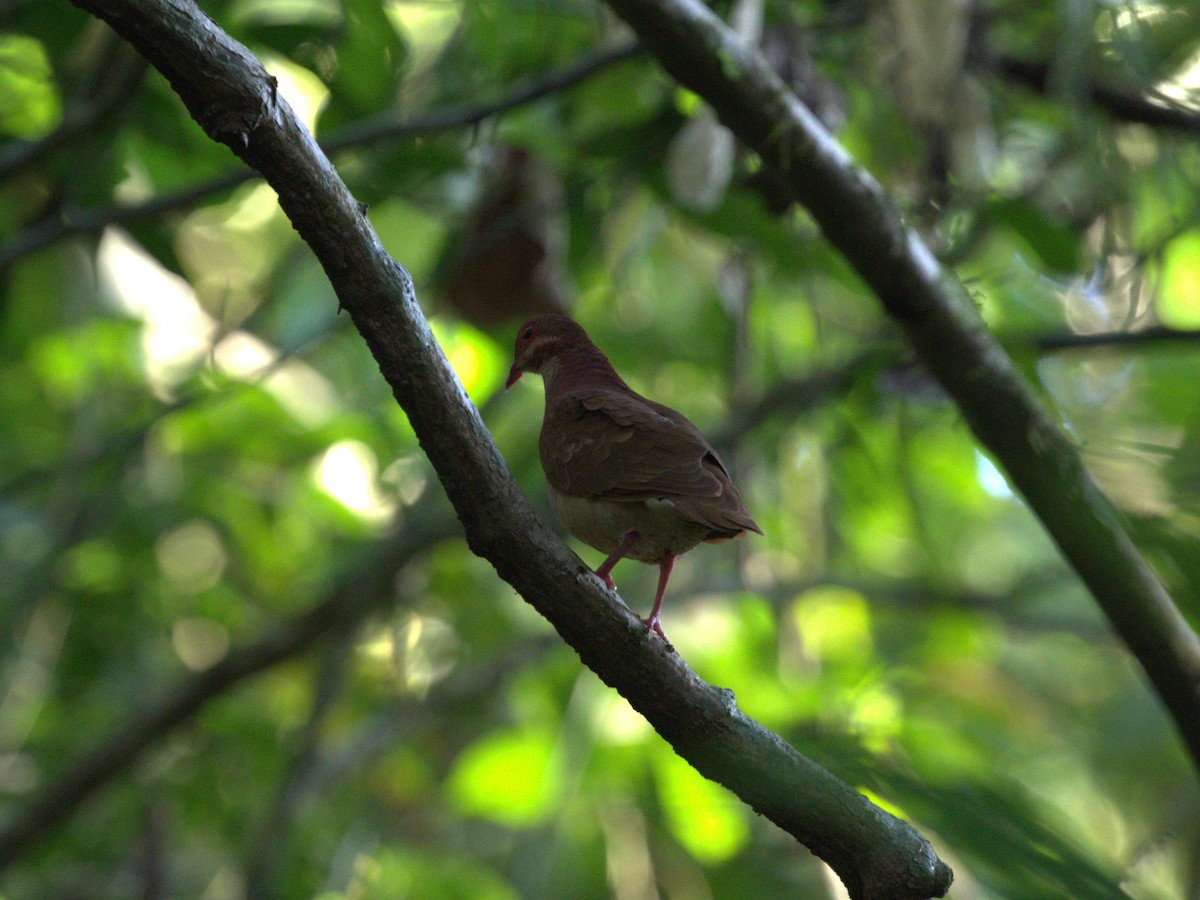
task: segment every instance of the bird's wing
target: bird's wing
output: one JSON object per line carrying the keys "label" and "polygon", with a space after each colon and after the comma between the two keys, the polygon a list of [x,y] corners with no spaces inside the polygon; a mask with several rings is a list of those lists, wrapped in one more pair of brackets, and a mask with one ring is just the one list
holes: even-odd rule
{"label": "bird's wing", "polygon": [[690,518],[724,533],[758,529],[746,511],[717,453],[700,433],[682,414],[630,392],[601,389],[575,391],[562,397],[548,413],[541,441],[542,460],[549,483],[561,493],[619,502],[669,499]]}

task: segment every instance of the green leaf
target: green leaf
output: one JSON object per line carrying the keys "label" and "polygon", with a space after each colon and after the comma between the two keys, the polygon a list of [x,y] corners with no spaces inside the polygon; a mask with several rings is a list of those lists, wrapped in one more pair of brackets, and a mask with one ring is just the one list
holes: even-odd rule
{"label": "green leaf", "polygon": [[686,762],[672,753],[663,752],[657,757],[655,770],[659,801],[671,832],[685,849],[697,860],[707,865],[728,861],[744,848],[750,837],[743,804],[725,788],[706,779]]}
{"label": "green leaf", "polygon": [[1156,308],[1159,318],[1165,325],[1182,329],[1200,328],[1200,230],[1192,230],[1172,240],[1163,253]]}
{"label": "green leaf", "polygon": [[474,744],[459,756],[448,782],[449,796],[463,814],[482,817],[514,827],[527,827],[537,823],[552,813],[562,787],[552,739],[541,733],[525,731],[495,732]]}
{"label": "green leaf", "polygon": [[44,48],[40,42],[30,37],[0,33],[0,133],[28,140],[42,136],[57,125],[62,116],[61,101],[52,77],[51,67]]}

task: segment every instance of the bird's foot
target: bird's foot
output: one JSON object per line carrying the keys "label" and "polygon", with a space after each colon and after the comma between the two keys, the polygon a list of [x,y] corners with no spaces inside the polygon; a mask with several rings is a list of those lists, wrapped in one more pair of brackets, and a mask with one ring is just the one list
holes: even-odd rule
{"label": "bird's foot", "polygon": [[615,593],[616,591],[616,587],[611,575],[606,572],[597,571],[593,573],[607,588]]}
{"label": "bird's foot", "polygon": [[672,645],[661,627],[660,621],[658,615],[653,615],[648,618],[643,619],[639,617],[639,621],[646,627],[648,633],[657,633],[662,640],[670,647]]}

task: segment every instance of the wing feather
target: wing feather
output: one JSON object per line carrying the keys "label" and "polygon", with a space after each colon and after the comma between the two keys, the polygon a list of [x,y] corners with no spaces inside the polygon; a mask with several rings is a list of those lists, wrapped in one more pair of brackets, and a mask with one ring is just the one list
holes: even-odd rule
{"label": "wing feather", "polygon": [[672,500],[685,516],[725,534],[759,529],[751,519],[716,452],[690,421],[675,411],[633,393],[608,389],[577,390],[560,397],[547,412],[540,444],[541,457],[548,481],[560,493],[619,502],[641,502],[657,499]]}

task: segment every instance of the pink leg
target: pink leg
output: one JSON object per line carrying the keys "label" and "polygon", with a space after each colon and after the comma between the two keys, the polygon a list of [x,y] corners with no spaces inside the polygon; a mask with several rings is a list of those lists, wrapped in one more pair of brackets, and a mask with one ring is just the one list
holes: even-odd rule
{"label": "pink leg", "polygon": [[615,551],[595,570],[595,574],[611,589],[615,591],[615,585],[611,577],[610,572],[617,562],[625,556],[639,537],[637,532],[631,530],[622,536]]}
{"label": "pink leg", "polygon": [[664,641],[668,641],[661,627],[660,620],[660,612],[665,589],[673,568],[675,557],[667,554],[660,562],[660,577],[652,610],[650,616],[643,621],[649,631],[655,631]]}

